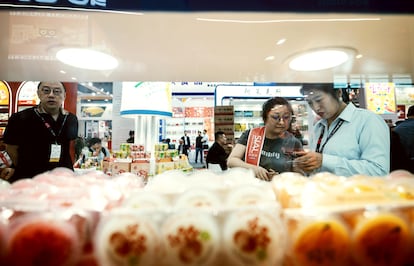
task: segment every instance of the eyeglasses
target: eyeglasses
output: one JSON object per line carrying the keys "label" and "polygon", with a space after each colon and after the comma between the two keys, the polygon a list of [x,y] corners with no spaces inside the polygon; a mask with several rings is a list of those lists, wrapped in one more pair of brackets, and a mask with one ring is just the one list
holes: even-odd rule
{"label": "eyeglasses", "polygon": [[277,115],[270,115],[270,117],[271,117],[275,120],[279,122],[279,121],[283,119],[284,122],[290,121],[291,117],[291,115],[281,115],[283,116]]}
{"label": "eyeglasses", "polygon": [[63,94],[63,90],[59,88],[54,88],[52,89],[48,87],[43,87],[40,89],[43,94],[48,95],[52,92],[53,92],[53,95],[57,96],[61,96]]}

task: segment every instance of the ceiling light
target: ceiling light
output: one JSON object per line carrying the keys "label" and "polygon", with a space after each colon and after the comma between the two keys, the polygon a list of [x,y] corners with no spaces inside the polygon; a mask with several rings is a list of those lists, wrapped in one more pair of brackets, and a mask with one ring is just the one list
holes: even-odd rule
{"label": "ceiling light", "polygon": [[376,17],[372,18],[366,17],[362,17],[360,18],[312,18],[294,19],[290,19],[268,20],[251,20],[229,19],[225,19],[217,18],[219,19],[211,18],[197,18],[195,19],[199,21],[212,22],[237,23],[249,24],[253,24],[276,23],[285,23],[300,22],[298,23],[305,22],[348,22],[371,21],[378,21],[382,19]]}
{"label": "ceiling light", "polygon": [[66,48],[59,50],[56,54],[56,58],[60,61],[64,63],[78,68],[94,70],[110,70],[116,68],[118,65],[118,61],[112,56],[108,54],[98,51],[90,49],[78,48]]}
{"label": "ceiling light", "polygon": [[334,47],[330,48],[327,48],[310,50],[299,54],[294,55],[290,60],[289,66],[292,70],[301,71],[314,71],[327,69],[335,67],[340,65],[352,58],[355,53],[355,50],[350,48],[341,48]]}
{"label": "ceiling light", "polygon": [[285,43],[286,39],[284,38],[282,39],[280,39],[276,44],[276,45],[280,45],[284,43]]}

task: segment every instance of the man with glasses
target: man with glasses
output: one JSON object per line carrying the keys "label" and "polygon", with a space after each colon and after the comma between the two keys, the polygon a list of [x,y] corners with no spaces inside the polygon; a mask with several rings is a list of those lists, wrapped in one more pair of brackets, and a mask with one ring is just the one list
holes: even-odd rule
{"label": "man with glasses", "polygon": [[241,167],[253,170],[256,177],[262,180],[271,181],[273,176],[279,173],[284,172],[297,171],[293,164],[293,160],[296,152],[303,150],[301,142],[292,134],[287,130],[290,128],[293,116],[293,109],[287,100],[281,97],[275,97],[268,100],[263,104],[262,113],[262,117],[264,122],[264,126],[246,130],[239,139],[228,158],[227,163],[228,167]]}
{"label": "man with glasses", "polygon": [[76,116],[63,108],[66,92],[62,82],[40,82],[38,85],[37,94],[40,100],[39,105],[13,114],[10,118],[4,133],[4,142],[7,144],[6,149],[12,160],[13,164],[12,166],[13,170],[3,178],[11,182],[26,178],[31,178],[39,174],[58,167],[65,167],[73,170],[73,163],[70,154],[70,148],[78,134],[78,121]]}

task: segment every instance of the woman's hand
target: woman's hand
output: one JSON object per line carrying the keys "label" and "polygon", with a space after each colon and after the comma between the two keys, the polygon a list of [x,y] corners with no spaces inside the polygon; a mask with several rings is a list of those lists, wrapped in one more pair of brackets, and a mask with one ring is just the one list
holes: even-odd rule
{"label": "woman's hand", "polygon": [[321,167],[322,165],[322,153],[301,151],[296,153],[297,156],[300,156],[294,160],[294,167],[297,167],[303,170],[304,172],[309,173]]}
{"label": "woman's hand", "polygon": [[278,173],[271,169],[269,171],[266,169],[260,166],[256,166],[258,167],[254,168],[254,171],[256,178],[266,181],[270,181],[272,180],[274,175],[278,174]]}

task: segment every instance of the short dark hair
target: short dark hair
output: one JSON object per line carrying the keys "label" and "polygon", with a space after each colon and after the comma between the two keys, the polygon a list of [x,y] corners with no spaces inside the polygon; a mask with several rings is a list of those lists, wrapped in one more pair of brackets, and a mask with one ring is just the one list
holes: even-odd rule
{"label": "short dark hair", "polygon": [[412,116],[414,116],[414,105],[413,105],[411,106],[410,106],[407,113],[407,117]]}
{"label": "short dark hair", "polygon": [[312,90],[318,90],[323,92],[327,94],[330,94],[333,98],[338,99],[337,89],[336,91],[334,88],[334,87],[333,83],[316,83],[314,84],[303,84],[302,89],[301,87],[300,92],[302,95],[306,95]]}
{"label": "short dark hair", "polygon": [[[40,81],[38,84],[37,90],[38,88],[38,91],[41,87],[41,84],[47,81]],[[63,90],[66,92],[66,89],[63,83],[62,82],[58,82],[62,85]]]}
{"label": "short dark hair", "polygon": [[303,84],[301,90],[300,88],[300,93],[305,96],[312,90],[318,90],[330,95],[339,102],[340,98],[338,92],[340,89],[342,92],[342,100],[346,103],[350,102],[349,96],[349,92],[348,94],[347,88],[335,88],[333,83],[311,83],[307,84]]}
{"label": "short dark hair", "polygon": [[95,138],[91,138],[89,141],[89,145],[90,147],[96,144],[101,144],[102,142],[100,138],[99,138],[93,137]]}
{"label": "short dark hair", "polygon": [[218,131],[216,132],[215,133],[215,140],[216,140],[220,137],[225,134],[224,131]]}
{"label": "short dark hair", "polygon": [[272,108],[276,105],[283,105],[287,106],[288,109],[292,116],[294,115],[293,109],[289,102],[286,99],[282,97],[274,97],[269,99],[263,104],[262,109],[262,118],[265,123],[266,123],[268,114]]}

